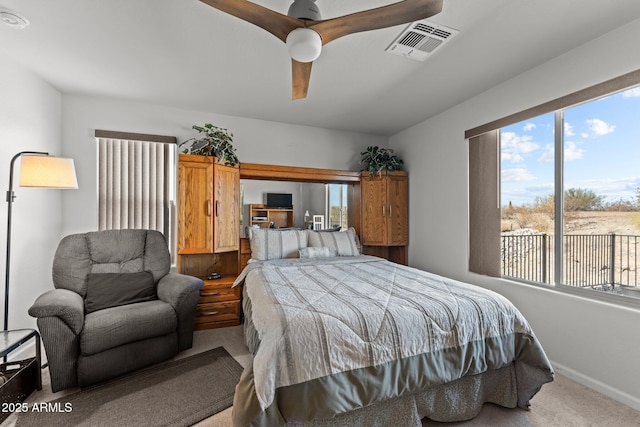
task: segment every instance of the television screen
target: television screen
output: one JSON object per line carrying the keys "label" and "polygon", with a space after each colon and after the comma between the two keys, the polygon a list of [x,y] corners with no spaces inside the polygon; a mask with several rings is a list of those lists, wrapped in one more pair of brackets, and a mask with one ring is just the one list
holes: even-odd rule
{"label": "television screen", "polygon": [[292,199],[292,194],[288,193],[267,193],[267,208],[293,208]]}

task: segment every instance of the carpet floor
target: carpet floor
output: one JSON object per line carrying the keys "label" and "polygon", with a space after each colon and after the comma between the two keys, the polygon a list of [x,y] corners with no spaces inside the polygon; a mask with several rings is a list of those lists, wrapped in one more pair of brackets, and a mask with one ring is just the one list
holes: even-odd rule
{"label": "carpet floor", "polygon": [[190,426],[232,405],[235,388],[243,369],[222,346],[186,358],[165,363],[96,386],[83,389],[79,392],[56,399],[44,406],[42,412],[33,410],[39,405],[31,405],[31,410],[18,416],[16,425],[20,427],[107,426],[160,426],[185,427]]}
{"label": "carpet floor", "polygon": [[[440,423],[427,420],[423,420],[424,427],[568,427],[640,427],[640,412],[577,383],[557,373],[555,381],[544,385],[539,393],[532,400],[532,406],[530,412],[519,409],[507,409],[491,404],[485,404],[481,413],[473,420],[457,423]],[[242,326],[223,328],[195,332],[193,348],[182,353],[176,358],[184,358],[222,346],[244,367],[252,360],[243,341]],[[72,390],[55,393],[51,392],[47,368],[43,372],[43,390],[30,395],[27,402],[47,402],[78,390]],[[232,407],[229,407],[195,424],[196,427],[230,427]],[[14,427],[16,417],[13,413],[0,427]],[[47,422],[38,427],[49,426]],[[113,423],[108,426],[119,426]]]}

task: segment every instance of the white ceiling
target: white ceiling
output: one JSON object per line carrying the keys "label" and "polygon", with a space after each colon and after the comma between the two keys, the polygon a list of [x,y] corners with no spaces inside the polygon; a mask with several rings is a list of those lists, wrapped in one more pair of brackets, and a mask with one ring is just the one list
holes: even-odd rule
{"label": "white ceiling", "polygon": [[[23,30],[16,30],[0,24],[0,51],[31,68],[63,93],[108,96],[230,115],[384,135],[392,135],[547,60],[640,17],[640,0],[444,0],[443,13],[430,18],[433,22],[460,30],[459,34],[423,63],[384,52],[405,25],[347,36],[326,45],[320,58],[314,62],[308,98],[292,102],[290,61],[284,43],[265,31],[195,0],[0,0],[0,6],[18,12],[30,21],[30,26]],[[316,0],[326,18],[392,3],[388,0]],[[254,0],[260,4],[285,14],[290,0]]]}

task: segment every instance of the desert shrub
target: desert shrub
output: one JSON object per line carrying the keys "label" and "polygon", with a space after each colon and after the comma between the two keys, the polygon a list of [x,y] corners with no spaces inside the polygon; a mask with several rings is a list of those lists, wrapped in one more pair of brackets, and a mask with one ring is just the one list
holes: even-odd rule
{"label": "desert shrub", "polygon": [[619,199],[619,200],[607,203],[608,204],[603,205],[602,210],[609,211],[628,212],[632,212],[640,210],[638,205],[633,201],[629,200]]}
{"label": "desert shrub", "polygon": [[604,197],[596,195],[596,193],[591,190],[587,190],[579,188],[571,188],[564,191],[564,203],[565,211],[590,211],[598,209],[602,206]]}
{"label": "desert shrub", "polygon": [[538,196],[534,199],[533,208],[536,211],[541,214],[543,214],[553,220],[554,216],[554,206],[555,206],[553,193],[544,197]]}

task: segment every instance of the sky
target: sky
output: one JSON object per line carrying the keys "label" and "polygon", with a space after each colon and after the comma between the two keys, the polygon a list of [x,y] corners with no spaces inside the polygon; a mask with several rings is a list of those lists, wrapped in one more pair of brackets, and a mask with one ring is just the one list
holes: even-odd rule
{"label": "sky", "polygon": [[[640,86],[610,96],[566,109],[564,121],[564,188],[579,188],[593,191],[607,202],[622,200],[636,201],[637,191],[640,187]],[[533,203],[537,196],[544,197],[553,193],[554,153],[554,112],[501,128],[501,176],[502,180],[501,205],[506,207],[510,202],[515,206]]]}

